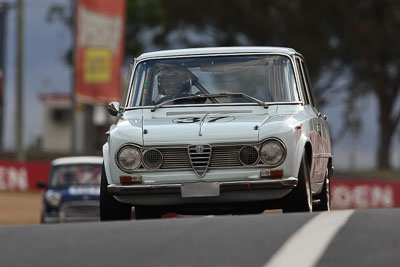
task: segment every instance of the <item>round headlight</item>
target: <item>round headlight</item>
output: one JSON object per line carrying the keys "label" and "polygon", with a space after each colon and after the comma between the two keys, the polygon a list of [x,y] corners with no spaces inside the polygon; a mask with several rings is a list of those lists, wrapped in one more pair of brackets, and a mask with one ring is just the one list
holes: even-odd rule
{"label": "round headlight", "polygon": [[260,153],[261,160],[266,164],[273,166],[276,166],[280,164],[284,161],[286,155],[286,151],[283,145],[280,141],[276,140],[268,140],[261,146]]}
{"label": "round headlight", "polygon": [[142,156],[140,150],[135,147],[130,145],[126,145],[124,146],[123,146],[118,150],[116,160],[117,164],[120,168],[122,170],[126,172],[130,172],[136,169],[140,166]]}
{"label": "round headlight", "polygon": [[161,166],[163,161],[163,157],[160,151],[156,150],[157,149],[153,149],[145,152],[143,156],[143,162],[146,168],[152,169],[156,169],[160,167]]}
{"label": "round headlight", "polygon": [[62,196],[59,192],[51,190],[48,190],[44,195],[44,197],[46,201],[50,206],[54,207],[58,207],[61,202]]}
{"label": "round headlight", "polygon": [[255,164],[258,160],[258,153],[257,149],[251,146],[244,146],[240,149],[239,154],[239,158],[242,164],[245,165],[251,165]]}

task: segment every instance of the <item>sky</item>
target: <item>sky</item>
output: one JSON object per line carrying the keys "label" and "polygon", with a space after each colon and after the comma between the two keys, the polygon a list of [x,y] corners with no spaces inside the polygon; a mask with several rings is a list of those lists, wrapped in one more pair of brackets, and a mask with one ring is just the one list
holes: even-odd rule
{"label": "sky", "polygon": [[[70,92],[71,82],[71,73],[69,69],[62,61],[62,56],[64,52],[71,44],[71,38],[66,27],[58,23],[49,24],[46,20],[46,15],[48,8],[51,4],[67,2],[64,0],[60,1],[50,0],[26,0],[25,5],[24,64],[24,116],[25,120],[24,124],[25,130],[24,139],[25,147],[31,144],[43,133],[43,108],[39,98],[40,93],[59,92],[67,93]],[[15,145],[15,127],[14,122],[16,106],[15,92],[16,90],[16,48],[16,13],[15,9],[11,9],[8,13],[7,24],[7,34],[5,71],[6,75],[5,80],[4,94],[5,116],[5,128],[3,134],[3,147],[8,150],[14,149]]]}
{"label": "sky", "polygon": [[[57,3],[69,3],[69,0],[25,0],[25,37],[24,50],[25,54],[24,65],[24,90],[25,94],[24,103],[25,130],[24,139],[25,146],[29,146],[43,134],[43,107],[38,95],[45,93],[69,93],[71,89],[71,71],[64,63],[62,59],[64,53],[72,43],[69,30],[59,22],[50,23],[46,22],[46,14],[50,5]],[[348,168],[369,169],[375,167],[375,154],[377,139],[376,112],[376,102],[373,97],[367,97],[362,103],[362,116],[364,124],[364,130],[360,136],[355,139],[348,136],[343,140],[336,140],[333,144],[334,166],[344,169]],[[14,122],[15,114],[15,89],[16,79],[15,74],[16,50],[16,21],[15,10],[11,10],[8,14],[6,65],[6,82],[4,90],[5,98],[5,125],[3,143],[3,147],[8,150],[15,149],[15,126]],[[332,135],[336,136],[341,128],[344,104],[337,100],[333,100],[321,111],[329,117],[328,121]],[[397,151],[398,145],[394,148],[393,163],[398,168],[400,161]]]}

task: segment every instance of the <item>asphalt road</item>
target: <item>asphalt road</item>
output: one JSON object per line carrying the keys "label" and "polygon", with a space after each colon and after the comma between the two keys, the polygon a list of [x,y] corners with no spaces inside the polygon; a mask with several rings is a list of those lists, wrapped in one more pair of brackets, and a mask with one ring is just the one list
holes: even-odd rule
{"label": "asphalt road", "polygon": [[400,266],[400,209],[380,210],[333,211],[329,213],[271,214],[183,218],[140,221],[79,223],[52,225],[6,226],[0,227],[0,266],[178,266],[338,266],[396,266]]}

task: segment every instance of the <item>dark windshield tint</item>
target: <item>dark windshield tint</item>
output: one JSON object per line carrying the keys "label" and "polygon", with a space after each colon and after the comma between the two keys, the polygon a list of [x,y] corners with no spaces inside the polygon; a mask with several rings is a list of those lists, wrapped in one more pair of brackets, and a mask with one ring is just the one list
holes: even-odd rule
{"label": "dark windshield tint", "polygon": [[61,165],[53,167],[51,172],[50,179],[50,185],[53,187],[60,187],[74,185],[99,185],[100,183],[102,167],[101,165],[89,164],[81,164],[77,165]]}

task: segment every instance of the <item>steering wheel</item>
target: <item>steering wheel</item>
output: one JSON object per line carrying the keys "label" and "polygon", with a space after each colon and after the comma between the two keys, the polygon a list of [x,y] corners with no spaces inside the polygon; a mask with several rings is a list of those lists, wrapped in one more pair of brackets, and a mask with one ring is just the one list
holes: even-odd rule
{"label": "steering wheel", "polygon": [[167,100],[175,98],[171,95],[169,95],[161,98],[157,101],[156,101],[155,105],[157,105]]}

